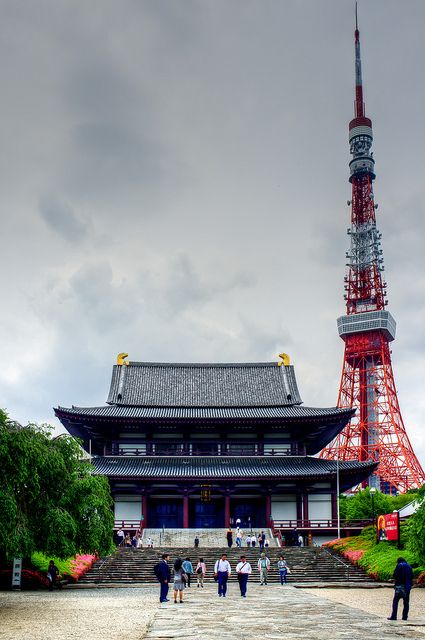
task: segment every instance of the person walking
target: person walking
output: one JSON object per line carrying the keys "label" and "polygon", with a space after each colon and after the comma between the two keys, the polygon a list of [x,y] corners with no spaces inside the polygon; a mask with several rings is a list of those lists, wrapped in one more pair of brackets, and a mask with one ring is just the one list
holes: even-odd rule
{"label": "person walking", "polygon": [[173,587],[174,591],[174,603],[177,603],[177,595],[179,595],[179,602],[183,604],[183,591],[186,585],[187,579],[187,575],[184,569],[182,561],[180,558],[176,558],[174,565],[174,583]]}
{"label": "person walking", "polygon": [[187,587],[190,587],[191,574],[192,576],[194,572],[193,566],[190,560],[190,558],[186,558],[182,563],[183,569],[187,576]]}
{"label": "person walking", "polygon": [[217,580],[218,586],[218,593],[219,597],[226,597],[227,589],[227,583],[228,579],[231,574],[231,568],[230,564],[227,559],[227,554],[223,553],[220,560],[216,561],[214,569],[214,575]]}
{"label": "person walking", "polygon": [[251,536],[248,534],[246,537],[246,546],[249,548],[251,545]]}
{"label": "person walking", "polygon": [[248,580],[249,576],[252,572],[252,569],[250,564],[246,559],[245,555],[241,555],[240,561],[236,567],[237,576],[239,584],[241,595],[242,597],[246,597],[247,585]]}
{"label": "person walking", "polygon": [[264,550],[265,539],[266,537],[264,531],[261,531],[261,533],[259,537],[259,545],[261,550]]}
{"label": "person walking", "polygon": [[205,575],[206,573],[206,566],[204,562],[203,558],[199,558],[199,560],[195,570],[196,575],[197,579],[197,585],[198,589],[199,587],[203,588],[204,584],[203,585]]}
{"label": "person walking", "polygon": [[289,569],[285,557],[281,555],[279,558],[278,563],[277,562],[278,566],[280,581],[281,586],[282,585],[287,583],[287,576]]}
{"label": "person walking", "polygon": [[50,560],[48,567],[47,577],[49,582],[49,591],[53,591],[53,587],[55,586],[59,589],[63,588],[59,580],[58,581],[59,575],[59,569],[55,564],[53,560]]}
{"label": "person walking", "polygon": [[242,547],[243,533],[238,527],[238,529],[236,535],[236,545],[240,548]]}
{"label": "person walking", "polygon": [[122,528],[119,528],[117,532],[117,546],[124,546],[123,543],[125,538],[125,534]]}
{"label": "person walking", "polygon": [[169,558],[168,554],[164,553],[161,558],[160,562],[154,567],[154,571],[157,578],[160,583],[160,602],[168,602],[167,595],[168,595],[170,576],[170,571],[168,563]]}
{"label": "person walking", "polygon": [[298,545],[299,547],[303,547],[304,545],[304,540],[302,534],[299,534],[298,539]]}
{"label": "person walking", "polygon": [[251,546],[254,548],[256,545],[256,534],[254,533],[252,534],[251,535]]}
{"label": "person walking", "polygon": [[409,607],[410,593],[413,581],[413,573],[412,568],[403,557],[398,558],[396,567],[393,574],[395,591],[392,606],[392,611],[391,616],[387,619],[392,620],[397,620],[398,605],[401,598],[403,601],[402,620],[408,620]]}
{"label": "person walking", "polygon": [[270,567],[270,561],[268,557],[267,557],[265,553],[261,553],[261,555],[258,561],[257,566],[260,573],[260,586],[267,585],[268,571]]}
{"label": "person walking", "polygon": [[196,535],[194,541],[194,547],[197,549],[199,546],[199,541],[200,543],[198,535]]}
{"label": "person walking", "polygon": [[129,533],[128,532],[125,538],[125,547],[130,548],[128,547],[132,547],[132,543],[131,538]]}
{"label": "person walking", "polygon": [[226,536],[228,548],[231,548],[233,544],[233,533],[231,527],[229,527],[227,531]]}

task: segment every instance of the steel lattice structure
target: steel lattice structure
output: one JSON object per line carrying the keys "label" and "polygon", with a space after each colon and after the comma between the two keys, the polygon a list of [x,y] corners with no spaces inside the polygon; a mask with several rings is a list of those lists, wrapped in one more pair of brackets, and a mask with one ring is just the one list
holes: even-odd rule
{"label": "steel lattice structure", "polygon": [[373,188],[375,162],[371,150],[373,138],[371,120],[365,116],[360,55],[360,40],[356,14],[355,45],[355,114],[349,125],[349,135],[351,159],[349,180],[352,186],[351,215],[351,226],[347,231],[350,238],[350,249],[346,254],[348,271],[345,280],[346,315],[338,318],[338,331],[345,344],[343,367],[338,399],[338,407],[356,407],[356,414],[344,430],[320,455],[325,458],[345,460],[356,459],[362,461],[373,459],[379,461],[378,471],[365,484],[387,490],[404,492],[409,489],[422,486],[425,482],[425,474],[413,450],[405,428],[399,406],[392,368],[389,344],[395,338],[396,322],[387,310],[386,285],[382,276],[384,268],[380,242],[381,236],[377,228]]}

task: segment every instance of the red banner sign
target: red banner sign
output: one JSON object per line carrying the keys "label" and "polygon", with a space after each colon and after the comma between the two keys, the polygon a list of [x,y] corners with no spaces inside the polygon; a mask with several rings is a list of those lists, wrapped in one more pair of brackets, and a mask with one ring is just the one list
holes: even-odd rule
{"label": "red banner sign", "polygon": [[394,513],[388,514],[378,516],[377,521],[377,541],[397,541],[399,536],[399,516],[398,512]]}

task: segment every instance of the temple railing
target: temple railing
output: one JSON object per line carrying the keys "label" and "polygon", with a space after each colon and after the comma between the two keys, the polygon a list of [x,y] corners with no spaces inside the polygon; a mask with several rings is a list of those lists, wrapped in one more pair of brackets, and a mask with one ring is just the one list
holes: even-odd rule
{"label": "temple railing", "polygon": [[[299,529],[316,530],[323,529],[337,529],[338,525],[337,519],[331,519],[303,519],[273,520],[273,529],[274,535],[278,537],[279,532],[283,530],[288,531],[288,530]],[[351,520],[353,521],[341,522],[340,525],[342,529],[361,529],[370,524],[370,520]]]}
{"label": "temple railing", "polygon": [[136,531],[143,528],[143,521],[139,519],[140,520],[125,520],[115,519],[114,524],[114,529],[118,530],[119,529],[123,529],[124,531],[129,530],[136,530]]}
{"label": "temple railing", "polygon": [[166,443],[162,441],[150,441],[142,444],[132,445],[128,443],[117,442],[108,447],[104,446],[103,455],[108,456],[204,456],[284,456],[305,455],[305,445],[294,443],[241,442],[237,441],[215,441],[190,442]]}

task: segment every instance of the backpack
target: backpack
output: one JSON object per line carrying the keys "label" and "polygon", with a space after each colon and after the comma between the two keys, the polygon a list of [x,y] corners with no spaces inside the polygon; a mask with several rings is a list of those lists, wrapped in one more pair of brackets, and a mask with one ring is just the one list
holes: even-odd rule
{"label": "backpack", "polygon": [[160,572],[160,562],[159,562],[155,564],[153,568],[153,572],[157,579],[160,581],[161,577]]}
{"label": "backpack", "polygon": [[202,574],[202,568],[203,567],[199,566],[196,571],[197,574]]}

